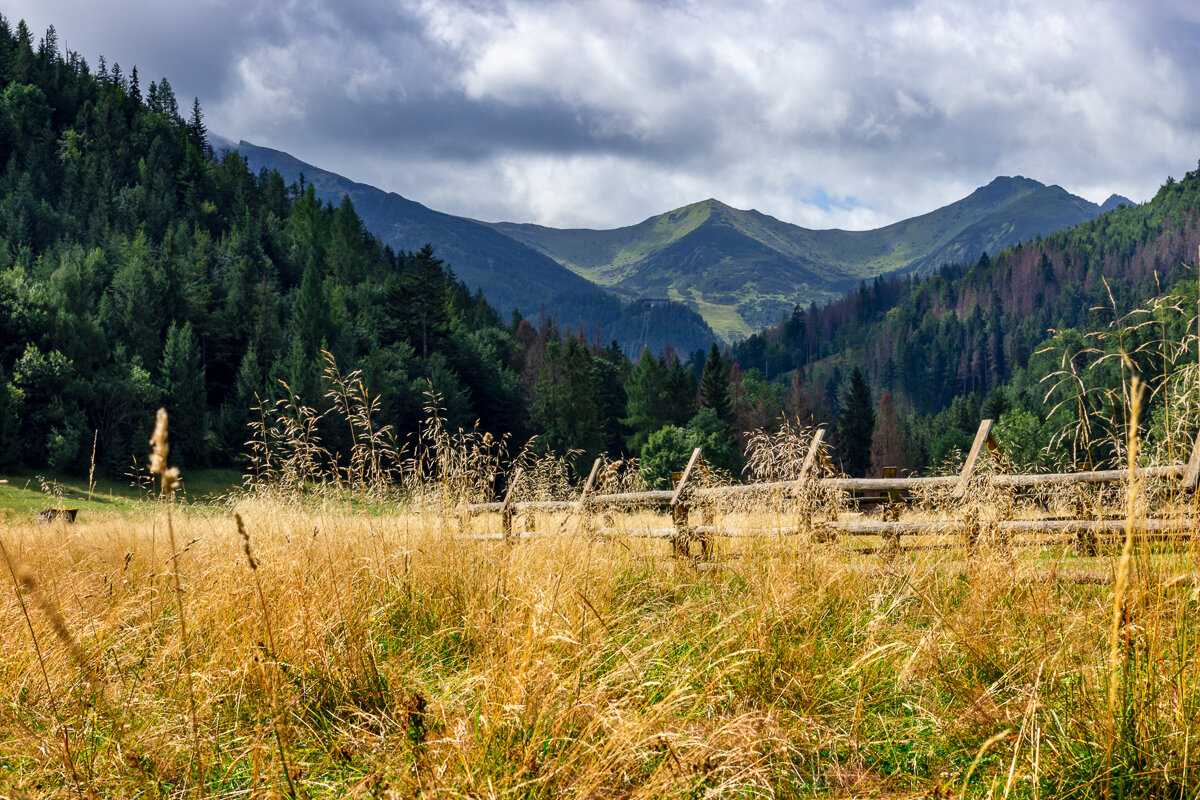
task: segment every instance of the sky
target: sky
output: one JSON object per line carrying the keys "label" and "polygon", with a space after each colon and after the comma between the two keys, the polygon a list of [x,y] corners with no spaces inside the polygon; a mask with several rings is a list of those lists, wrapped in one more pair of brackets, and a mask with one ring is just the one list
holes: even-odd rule
{"label": "sky", "polygon": [[13,27],[23,18],[37,37],[54,24],[62,48],[138,70],[142,86],[166,75],[184,109],[199,96],[210,132],[289,152],[302,160],[456,215],[567,227],[613,228],[710,197],[807,227],[867,229],[921,214],[961,198],[998,175],[1023,175],[1100,202],[1115,192],[1139,202],[1150,198],[1168,176],[1180,177],[1200,160],[1200,6],[1192,0],[1038,0],[887,2],[882,0],[689,2],[512,0],[191,0],[187,4],[157,0],[0,0],[0,11]]}

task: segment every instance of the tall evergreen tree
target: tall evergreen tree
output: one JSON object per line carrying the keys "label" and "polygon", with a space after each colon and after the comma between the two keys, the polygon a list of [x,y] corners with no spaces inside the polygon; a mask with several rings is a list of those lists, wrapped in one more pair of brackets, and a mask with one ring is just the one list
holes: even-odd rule
{"label": "tall evergreen tree", "polygon": [[427,357],[431,350],[440,345],[450,326],[447,298],[447,279],[443,261],[435,256],[431,245],[427,244],[408,262],[402,281],[402,285],[409,310],[408,315],[411,325],[409,336],[415,350],[423,357]]}
{"label": "tall evergreen tree", "polygon": [[542,432],[541,444],[548,451],[563,455],[579,450],[582,455],[576,458],[574,465],[578,471],[584,463],[588,463],[602,452],[605,444],[605,431],[596,399],[593,359],[584,346],[571,334],[564,345],[556,341],[548,343],[537,385],[533,409],[533,423]]}
{"label": "tall evergreen tree", "polygon": [[876,418],[869,388],[861,371],[856,366],[852,372],[842,402],[842,410],[838,422],[839,452],[845,472],[851,476],[860,477],[865,476],[870,466],[870,453]]}
{"label": "tall evergreen tree", "polygon": [[310,261],[305,268],[301,284],[297,295],[295,309],[293,315],[293,333],[298,342],[304,357],[313,361],[321,350],[329,347],[334,334],[334,327],[329,297],[318,267],[315,261]]}
{"label": "tall evergreen tree", "polygon": [[199,344],[190,322],[180,327],[173,322],[168,330],[163,353],[161,376],[163,401],[172,419],[171,430],[172,450],[178,452],[183,462],[195,465],[202,462],[206,453],[205,443],[208,428],[205,372]]}
{"label": "tall evergreen tree", "polygon": [[650,435],[671,421],[670,406],[667,382],[668,376],[661,363],[648,349],[644,349],[632,370],[626,388],[627,400],[625,417],[622,422],[630,431],[627,441],[630,451],[639,452],[645,445]]}
{"label": "tall evergreen tree", "polygon": [[623,419],[627,412],[628,398],[626,387],[631,371],[629,364],[617,342],[613,341],[610,346],[594,356],[593,363],[597,404],[605,434],[605,450],[613,455],[624,452],[629,431],[623,423]]}
{"label": "tall evergreen tree", "polygon": [[697,398],[699,387],[693,371],[689,368],[685,368],[677,355],[672,353],[666,377],[666,392],[671,424],[682,426],[687,424],[697,412]]}
{"label": "tall evergreen tree", "polygon": [[716,343],[713,343],[705,361],[700,383],[701,405],[714,409],[718,417],[727,424],[732,424],[734,417],[729,391],[729,380],[730,364],[724,360]]}
{"label": "tall evergreen tree", "polygon": [[208,132],[203,120],[203,114],[199,98],[195,97],[193,103],[191,115],[187,125],[187,130],[189,138],[202,157],[209,159],[212,155],[212,149],[209,140]]}

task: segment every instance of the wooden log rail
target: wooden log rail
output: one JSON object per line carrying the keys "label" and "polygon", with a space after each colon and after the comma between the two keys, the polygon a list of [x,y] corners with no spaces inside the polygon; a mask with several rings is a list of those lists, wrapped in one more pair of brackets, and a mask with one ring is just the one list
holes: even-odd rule
{"label": "wooden log rail", "polygon": [[[812,480],[814,485],[843,492],[857,491],[886,493],[892,491],[914,492],[955,488],[959,482],[958,476],[883,478],[824,478]],[[1087,472],[1038,474],[992,475],[985,478],[987,484],[1017,489],[1028,489],[1037,487],[1120,483],[1129,479],[1129,469],[1119,469]],[[645,492],[591,495],[587,505],[597,507],[666,509],[671,506],[674,490],[659,490]],[[717,500],[738,497],[796,492],[795,481],[755,483],[692,489],[691,498],[703,500]],[[576,510],[579,501],[522,501],[511,504],[516,512],[530,511],[551,513]],[[1138,475],[1147,478],[1177,479],[1183,477],[1187,465],[1170,465],[1138,469]],[[468,511],[473,514],[503,511],[505,503],[500,502],[470,504]]]}
{"label": "wooden log rail", "polygon": [[[629,534],[671,539],[675,555],[688,554],[691,541],[700,542],[702,554],[707,554],[711,537],[742,535],[714,525],[689,526],[689,512],[696,503],[758,497],[784,499],[815,488],[844,493],[874,493],[876,500],[887,501],[920,492],[948,491],[953,498],[964,498],[972,481],[982,479],[986,485],[1021,491],[1052,486],[1082,486],[1128,482],[1130,469],[1043,474],[1007,474],[1008,465],[994,436],[992,419],[982,421],[960,475],[932,477],[876,478],[814,477],[816,470],[833,471],[822,449],[824,429],[817,429],[796,480],[698,488],[689,483],[702,452],[696,447],[672,490],[601,494],[592,493],[600,465],[597,459],[579,498],[573,501],[514,501],[517,488],[523,476],[519,469],[514,474],[503,501],[471,504],[465,509],[469,515],[497,512],[503,517],[501,535],[482,534],[472,538],[497,538],[511,544],[521,536],[513,532],[513,516],[522,513],[572,513],[580,515],[580,529],[592,508],[670,510],[674,528]],[[1068,533],[1092,539],[1124,530],[1124,520],[1008,520],[987,523],[979,520],[920,522],[883,521],[814,522],[805,530],[852,535],[881,535],[894,544],[901,535],[932,535],[962,532],[965,527],[983,527],[1003,533],[1032,532]],[[1182,490],[1194,492],[1200,484],[1200,436],[1196,439],[1188,463],[1137,469],[1141,478],[1177,480]],[[1137,523],[1140,531],[1192,533],[1194,522],[1189,520],[1147,520]],[[1001,472],[980,477],[974,471],[985,448]]]}
{"label": "wooden log rail", "polygon": [[[708,525],[693,526],[690,530],[693,535],[731,539],[765,537],[791,537],[824,531],[856,537],[878,536],[896,540],[900,537],[962,535],[968,524],[959,520],[908,521],[889,522],[853,520],[841,522],[815,522],[813,528],[790,526],[760,527],[755,528]],[[1127,523],[1123,520],[1001,520],[985,524],[986,530],[1002,536],[1018,534],[1067,535],[1080,539],[1124,536]],[[1181,517],[1172,519],[1149,519],[1136,521],[1133,526],[1140,539],[1175,536],[1189,538],[1195,535],[1198,526],[1193,519]],[[607,528],[595,531],[594,535],[601,538],[638,538],[671,540],[677,538],[675,527],[634,527],[625,529]],[[490,534],[468,534],[466,538],[481,540],[503,540],[503,533]],[[525,537],[546,537],[560,535],[561,530],[525,532]]]}

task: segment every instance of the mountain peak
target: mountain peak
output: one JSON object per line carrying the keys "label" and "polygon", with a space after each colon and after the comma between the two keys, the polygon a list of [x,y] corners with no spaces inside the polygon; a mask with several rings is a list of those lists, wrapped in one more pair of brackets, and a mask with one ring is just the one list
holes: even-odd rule
{"label": "mountain peak", "polygon": [[1019,175],[1017,176],[998,176],[986,185],[978,188],[970,197],[993,199],[1001,199],[1025,194],[1045,188],[1045,184]]}
{"label": "mountain peak", "polygon": [[1122,195],[1112,194],[1100,205],[1100,212],[1104,213],[1115,209],[1122,205],[1131,207],[1137,204]]}

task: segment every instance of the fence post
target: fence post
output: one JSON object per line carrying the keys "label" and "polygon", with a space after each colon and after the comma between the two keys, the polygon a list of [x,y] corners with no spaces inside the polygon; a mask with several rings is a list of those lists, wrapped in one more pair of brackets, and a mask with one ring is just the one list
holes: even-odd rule
{"label": "fence post", "polygon": [[807,478],[819,458],[822,445],[826,431],[825,427],[819,427],[814,433],[807,453],[801,466],[800,471],[795,483],[796,487],[799,488]]}
{"label": "fence post", "polygon": [[[902,501],[901,492],[894,490],[887,490],[888,502],[882,509],[882,520],[894,522],[899,520],[900,510],[900,505]],[[883,543],[882,551],[885,558],[889,560],[896,558],[900,551],[900,534],[894,530],[883,533],[882,537]],[[882,478],[887,479],[893,479],[897,477],[898,467],[891,466],[882,468]]]}
{"label": "fence post", "polygon": [[1191,492],[1195,491],[1200,480],[1200,433],[1198,433],[1188,462],[1186,466],[1182,480],[1182,485],[1185,490]]}
{"label": "fence post", "polygon": [[807,452],[800,468],[799,472],[790,489],[791,494],[799,499],[798,527],[812,530],[814,518],[814,505],[813,498],[803,496],[804,491],[810,483],[810,477],[819,462],[823,465],[825,460],[821,449],[826,432],[825,427],[818,427],[814,433]]}
{"label": "fence post", "polygon": [[512,545],[518,537],[513,532],[513,504],[515,496],[515,490],[523,475],[523,469],[518,467],[514,472],[504,498],[501,510],[502,528],[505,544]]}
{"label": "fence post", "polygon": [[[692,473],[701,454],[701,448],[697,447],[693,451],[685,469],[681,475],[670,501],[670,505],[675,531],[672,541],[673,556],[677,557],[681,554],[690,555],[690,543],[691,535],[688,525],[689,508],[684,499],[684,493]],[[702,550],[706,553],[708,548],[706,539],[702,539]]]}
{"label": "fence post", "polygon": [[992,435],[993,420],[984,418],[981,422],[975,438],[964,465],[953,495],[958,498],[964,497],[982,450]]}
{"label": "fence post", "polygon": [[602,458],[598,457],[595,461],[576,504],[575,511],[579,517],[579,521],[576,528],[576,534],[587,527],[588,519],[588,501],[593,491],[595,482],[602,463]]}

